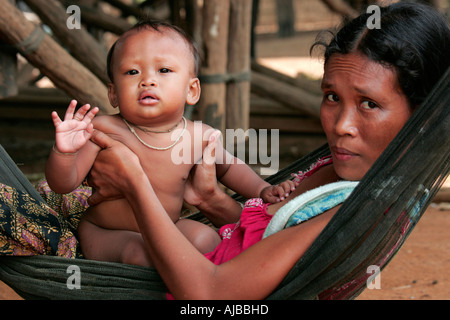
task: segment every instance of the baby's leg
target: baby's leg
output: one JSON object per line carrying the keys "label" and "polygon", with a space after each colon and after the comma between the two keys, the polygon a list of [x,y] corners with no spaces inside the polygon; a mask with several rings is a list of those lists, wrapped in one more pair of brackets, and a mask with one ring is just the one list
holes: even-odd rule
{"label": "baby's leg", "polygon": [[176,225],[179,229],[190,242],[203,254],[213,251],[221,241],[220,237],[216,231],[210,227],[204,224],[194,220],[188,219],[181,219],[176,222]]}
{"label": "baby's leg", "polygon": [[78,232],[82,251],[86,259],[103,261],[116,262],[127,264],[146,266],[153,266],[152,262],[146,250],[141,234],[133,231],[121,230],[111,230],[102,228],[82,218],[78,228]]}

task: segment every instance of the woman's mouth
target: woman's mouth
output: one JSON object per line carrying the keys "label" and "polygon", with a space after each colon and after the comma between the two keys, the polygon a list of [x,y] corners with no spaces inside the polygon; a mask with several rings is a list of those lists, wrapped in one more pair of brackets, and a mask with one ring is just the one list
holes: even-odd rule
{"label": "woman's mouth", "polygon": [[334,155],[334,156],[336,159],[337,160],[343,161],[347,161],[352,159],[358,155],[344,148],[334,147],[332,147],[331,150]]}

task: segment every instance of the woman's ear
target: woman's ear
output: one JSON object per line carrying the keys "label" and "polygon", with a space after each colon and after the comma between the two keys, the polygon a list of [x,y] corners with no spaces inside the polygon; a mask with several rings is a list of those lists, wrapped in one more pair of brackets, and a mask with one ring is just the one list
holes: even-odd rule
{"label": "woman's ear", "polygon": [[119,105],[115,88],[115,86],[112,82],[108,83],[108,97],[111,105],[115,108],[117,108]]}
{"label": "woman's ear", "polygon": [[194,105],[198,102],[200,98],[201,90],[200,82],[198,78],[192,78],[190,81],[187,95],[186,99],[186,103],[189,105]]}

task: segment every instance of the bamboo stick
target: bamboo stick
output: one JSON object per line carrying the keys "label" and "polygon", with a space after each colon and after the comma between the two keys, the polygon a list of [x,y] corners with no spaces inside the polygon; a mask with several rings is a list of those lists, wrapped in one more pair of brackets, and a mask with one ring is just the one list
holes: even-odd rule
{"label": "bamboo stick", "polygon": [[8,45],[0,41],[0,98],[16,95],[18,93],[17,76],[17,62],[16,51],[8,49]]}
{"label": "bamboo stick", "polygon": [[66,22],[69,16],[66,12],[66,10],[60,2],[56,0],[24,0],[29,7],[51,28],[56,37],[63,45],[67,47],[72,55],[83,64],[101,80],[106,84],[109,80],[106,71],[106,48],[100,45],[96,39],[86,31],[84,27],[80,25],[80,29],[69,29]]}
{"label": "bamboo stick", "polygon": [[230,5],[230,19],[228,49],[228,65],[227,69],[229,74],[238,74],[242,75],[249,74],[248,79],[242,79],[238,81],[232,81],[227,84],[226,115],[226,128],[247,130],[249,126],[250,100],[250,57],[252,5],[252,0],[231,0]]}
{"label": "bamboo stick", "polygon": [[263,74],[256,72],[252,72],[251,91],[262,96],[266,96],[284,104],[287,107],[294,109],[303,111],[319,119],[320,115],[321,96],[315,95],[302,89],[278,80]]}
{"label": "bamboo stick", "polygon": [[200,118],[208,124],[220,130],[224,131],[225,127],[226,93],[226,85],[222,80],[216,81],[210,81],[214,77],[221,77],[226,75],[227,71],[227,54],[228,32],[229,10],[229,0],[209,0],[204,2],[203,13],[203,53],[204,57],[201,72],[201,76],[206,76],[207,81],[202,81],[202,94],[198,106]]}
{"label": "bamboo stick", "polygon": [[[107,90],[104,84],[85,67],[71,56],[48,35],[44,35],[39,46],[33,50],[25,50],[22,47],[19,52],[32,64],[39,69],[59,88],[66,92],[69,96],[73,97],[81,103],[89,103],[94,106],[98,106],[104,113],[114,113],[113,109],[110,105],[107,96]],[[22,43],[39,27],[25,18],[23,14],[7,0],[0,0],[0,6],[3,8],[0,11],[0,37],[6,42],[10,44],[15,45]]]}

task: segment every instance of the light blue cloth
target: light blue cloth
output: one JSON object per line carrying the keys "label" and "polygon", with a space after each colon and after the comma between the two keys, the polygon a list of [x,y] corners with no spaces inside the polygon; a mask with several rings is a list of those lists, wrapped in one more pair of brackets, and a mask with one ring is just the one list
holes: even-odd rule
{"label": "light blue cloth", "polygon": [[358,183],[357,181],[341,181],[339,182],[331,183],[306,192],[298,196],[290,201],[278,210],[267,227],[263,236],[264,238],[277,232],[285,228],[297,225],[314,217],[344,202],[354,189]]}

